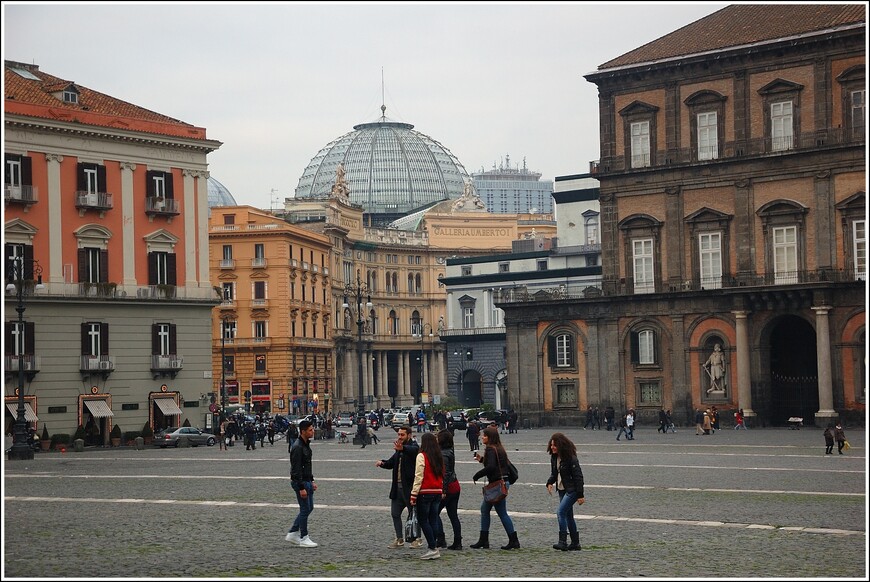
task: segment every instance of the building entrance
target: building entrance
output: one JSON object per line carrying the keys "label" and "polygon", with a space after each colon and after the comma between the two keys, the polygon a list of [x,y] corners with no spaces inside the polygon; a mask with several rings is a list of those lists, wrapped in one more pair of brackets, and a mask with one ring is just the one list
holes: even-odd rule
{"label": "building entrance", "polygon": [[771,414],[769,421],[773,426],[783,426],[787,424],[790,417],[802,417],[804,424],[813,424],[815,414],[819,409],[817,359],[815,330],[805,320],[794,316],[785,316],[775,323],[770,335],[769,352],[770,356]]}
{"label": "building entrance", "polygon": [[482,383],[480,374],[475,370],[465,370],[462,374],[462,379],[459,397],[460,401],[465,408],[479,408],[482,403]]}

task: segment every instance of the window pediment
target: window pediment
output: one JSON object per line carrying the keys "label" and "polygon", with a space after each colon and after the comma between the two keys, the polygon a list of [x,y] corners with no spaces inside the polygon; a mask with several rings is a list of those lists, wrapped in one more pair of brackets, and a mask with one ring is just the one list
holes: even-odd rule
{"label": "window pediment", "polygon": [[839,75],[836,80],[841,83],[845,83],[855,81],[861,81],[865,80],[866,73],[864,64],[856,65],[848,68]]}
{"label": "window pediment", "polygon": [[618,228],[623,231],[636,229],[649,228],[661,228],[662,222],[649,215],[643,214],[633,214],[620,221],[618,224]]}
{"label": "window pediment", "polygon": [[804,87],[803,85],[779,78],[777,78],[759,89],[758,92],[761,95],[773,95],[785,93],[792,93],[801,91]]}
{"label": "window pediment", "polygon": [[73,234],[76,236],[78,243],[78,248],[93,247],[101,248],[105,249],[108,241],[112,236],[111,231],[102,226],[94,224],[86,224],[75,230]]}
{"label": "window pediment", "polygon": [[18,218],[16,218],[5,223],[4,228],[4,237],[6,242],[20,244],[32,244],[34,238],[38,231],[38,229],[26,222]]}
{"label": "window pediment", "polygon": [[781,199],[771,201],[765,204],[756,211],[757,215],[761,217],[767,217],[791,215],[799,215],[806,214],[809,210],[808,208],[795,201]]}
{"label": "window pediment", "polygon": [[724,221],[730,221],[733,216],[711,208],[703,207],[690,214],[685,218],[685,222],[690,223],[713,222],[720,223]]}
{"label": "window pediment", "polygon": [[866,197],[865,192],[859,191],[840,202],[835,207],[836,209],[841,211],[858,210],[863,210],[866,206]]}
{"label": "window pediment", "polygon": [[472,306],[476,303],[477,299],[476,298],[466,294],[459,298],[458,301],[463,306],[467,305]]}
{"label": "window pediment", "polygon": [[718,104],[726,101],[727,97],[715,91],[707,89],[703,89],[693,93],[683,101],[687,106],[694,106],[710,104]]}
{"label": "window pediment", "polygon": [[618,112],[622,117],[644,115],[654,115],[659,109],[659,107],[641,101],[635,100]]}
{"label": "window pediment", "polygon": [[600,212],[595,210],[589,209],[580,214],[585,218],[595,217],[600,215]]}
{"label": "window pediment", "polygon": [[164,251],[165,252],[173,252],[175,246],[178,242],[178,238],[168,231],[164,229],[159,229],[142,237],[146,243],[148,252]]}

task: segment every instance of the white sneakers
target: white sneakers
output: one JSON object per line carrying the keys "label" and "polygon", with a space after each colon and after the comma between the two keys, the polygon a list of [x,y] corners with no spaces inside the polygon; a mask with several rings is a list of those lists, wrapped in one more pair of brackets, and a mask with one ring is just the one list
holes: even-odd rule
{"label": "white sneakers", "polygon": [[313,541],[308,535],[301,537],[299,530],[294,532],[290,532],[285,536],[285,540],[301,547],[307,547],[309,548],[318,547],[318,544]]}
{"label": "white sneakers", "polygon": [[437,559],[441,557],[439,550],[436,548],[431,550],[427,550],[424,554],[420,556],[420,559],[426,560]]}

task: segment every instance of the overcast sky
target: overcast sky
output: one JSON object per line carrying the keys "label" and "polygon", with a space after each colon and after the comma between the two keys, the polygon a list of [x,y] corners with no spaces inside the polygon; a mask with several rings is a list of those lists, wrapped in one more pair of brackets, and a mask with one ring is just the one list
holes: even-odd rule
{"label": "overcast sky", "polygon": [[228,188],[238,202],[268,209],[292,194],[306,166],[322,147],[361,123],[374,121],[381,115],[383,70],[386,116],[412,125],[450,150],[470,173],[499,165],[507,155],[513,168],[525,162],[546,179],[588,171],[588,161],[599,158],[597,88],[582,77],[601,64],[723,8],[727,4],[713,3],[405,4],[272,3],[174,4],[32,4],[3,2],[3,58],[37,64],[45,72],[208,130],[207,136],[224,144],[208,157],[210,174]]}

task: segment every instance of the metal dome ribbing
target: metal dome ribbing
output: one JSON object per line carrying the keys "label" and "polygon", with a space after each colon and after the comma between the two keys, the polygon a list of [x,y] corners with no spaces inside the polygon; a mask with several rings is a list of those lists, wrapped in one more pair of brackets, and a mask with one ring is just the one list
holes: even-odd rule
{"label": "metal dome ribbing", "polygon": [[208,196],[208,208],[222,206],[236,206],[237,204],[233,196],[225,186],[215,179],[209,176],[207,180]]}
{"label": "metal dome ribbing", "polygon": [[463,166],[453,154],[436,140],[413,129],[414,125],[393,121],[383,116],[378,121],[354,126],[354,130],[332,141],[319,151],[306,168],[295,191],[295,197],[300,198],[328,196],[335,181],[337,168],[340,162],[344,166],[350,201],[363,207],[366,212],[377,214],[403,214],[433,202],[461,197],[465,184],[470,178]]}

